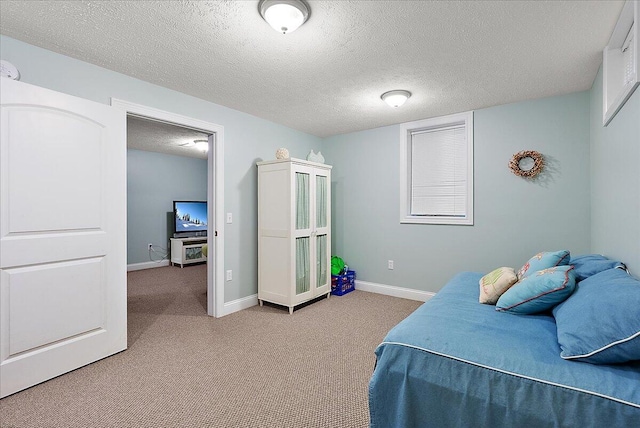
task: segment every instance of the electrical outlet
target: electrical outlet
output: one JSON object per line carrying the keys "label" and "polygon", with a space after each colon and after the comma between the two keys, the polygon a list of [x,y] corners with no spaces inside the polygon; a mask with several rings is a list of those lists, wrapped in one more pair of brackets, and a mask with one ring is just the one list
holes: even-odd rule
{"label": "electrical outlet", "polygon": [[148,250],[152,250],[152,248],[153,244],[151,243],[149,243],[148,246]]}
{"label": "electrical outlet", "polygon": [[226,273],[226,281],[231,281],[232,279],[232,270],[227,270]]}
{"label": "electrical outlet", "polygon": [[393,270],[394,268],[394,261],[392,260],[388,260],[388,268],[389,270]]}

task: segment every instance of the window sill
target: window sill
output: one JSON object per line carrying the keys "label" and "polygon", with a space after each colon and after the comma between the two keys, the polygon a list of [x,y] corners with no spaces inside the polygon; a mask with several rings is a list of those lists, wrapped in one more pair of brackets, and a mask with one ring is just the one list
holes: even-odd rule
{"label": "window sill", "polygon": [[446,225],[461,225],[470,226],[474,225],[472,217],[447,217],[425,216],[403,216],[400,220],[400,224],[423,224]]}

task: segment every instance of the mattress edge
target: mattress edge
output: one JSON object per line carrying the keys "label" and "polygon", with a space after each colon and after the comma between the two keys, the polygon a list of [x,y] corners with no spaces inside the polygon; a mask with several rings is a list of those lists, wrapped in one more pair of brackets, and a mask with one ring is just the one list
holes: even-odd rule
{"label": "mattress edge", "polygon": [[401,346],[418,350],[442,357],[448,358],[475,366],[522,378],[558,387],[560,387],[579,392],[607,399],[623,404],[640,409],[640,403],[635,403],[590,390],[580,388],[530,376],[494,367],[458,357],[418,346],[399,342],[384,341],[378,345],[378,349],[383,345],[388,345]]}

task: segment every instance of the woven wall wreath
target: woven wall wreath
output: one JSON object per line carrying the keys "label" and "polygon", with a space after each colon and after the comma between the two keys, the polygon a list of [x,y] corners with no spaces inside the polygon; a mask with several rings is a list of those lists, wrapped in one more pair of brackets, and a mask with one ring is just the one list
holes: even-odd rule
{"label": "woven wall wreath", "polygon": [[[520,177],[532,179],[538,175],[542,170],[544,166],[544,159],[542,154],[536,151],[520,151],[512,156],[511,160],[509,162],[509,167],[514,174]],[[531,158],[534,163],[531,169],[525,170],[521,168],[520,164],[521,160]]]}

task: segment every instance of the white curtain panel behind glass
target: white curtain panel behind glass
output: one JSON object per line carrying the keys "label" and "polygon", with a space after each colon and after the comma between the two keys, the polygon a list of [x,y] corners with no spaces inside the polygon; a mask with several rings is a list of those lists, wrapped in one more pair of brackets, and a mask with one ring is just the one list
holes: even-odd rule
{"label": "white curtain panel behind glass", "polygon": [[[316,176],[316,228],[327,227],[327,177],[321,176]],[[317,284],[324,284],[327,280],[327,271],[326,267],[327,253],[327,235],[319,235],[317,239],[317,249],[316,253],[317,265]]]}
{"label": "white curtain panel behind glass", "polygon": [[[300,294],[310,290],[310,278],[309,237],[301,237],[296,239],[296,294]],[[297,203],[296,208],[296,229],[305,229],[309,228],[309,174],[300,173],[296,173],[296,199]]]}

